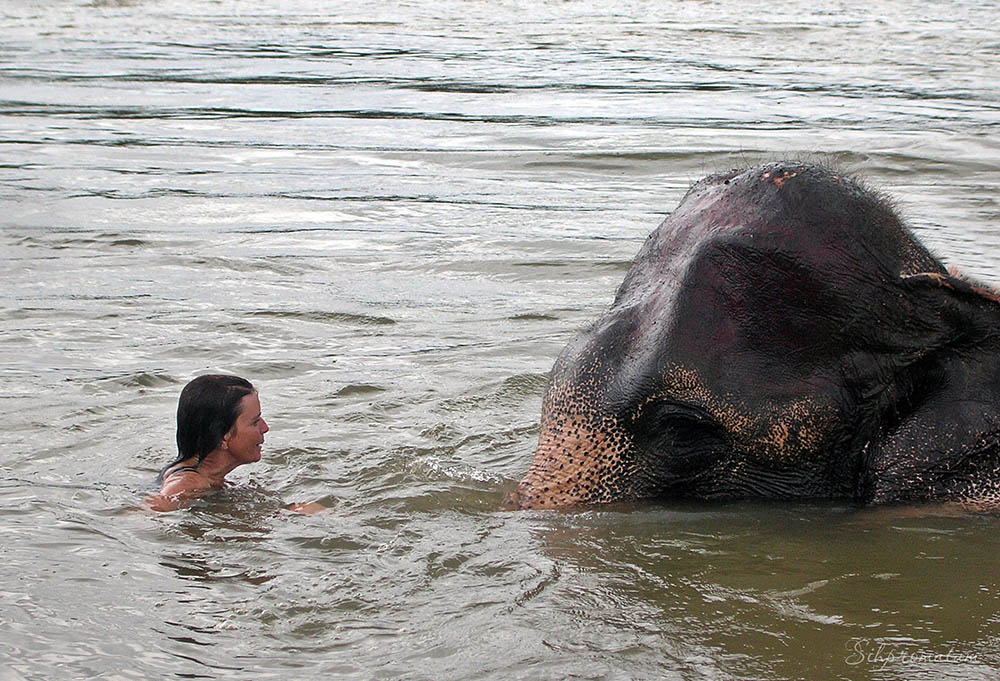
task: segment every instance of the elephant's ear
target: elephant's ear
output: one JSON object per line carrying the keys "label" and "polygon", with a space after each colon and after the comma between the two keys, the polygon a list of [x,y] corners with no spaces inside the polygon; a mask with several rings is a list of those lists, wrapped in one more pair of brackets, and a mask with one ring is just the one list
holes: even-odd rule
{"label": "elephant's ear", "polygon": [[906,284],[914,287],[927,286],[934,286],[954,291],[957,296],[968,296],[990,302],[1000,304],[1000,291],[974,281],[966,277],[954,267],[948,269],[948,274],[936,272],[922,272],[902,277]]}
{"label": "elephant's ear", "polygon": [[908,501],[950,500],[975,501],[1000,493],[1000,341],[995,333],[1000,326],[1000,292],[954,273],[923,272],[903,277],[902,282],[911,294],[915,305],[908,310],[938,331],[936,341],[902,377],[910,384],[903,400],[882,414],[881,434],[871,446],[863,497],[878,503]]}
{"label": "elephant's ear", "polygon": [[1000,358],[1000,348],[995,345],[996,332],[1000,325],[1000,291],[965,276],[951,267],[947,272],[924,272],[902,276],[901,281],[912,303],[899,311],[905,316],[911,315],[923,329],[935,329],[933,340],[918,337],[920,343],[929,341],[928,349],[933,348],[933,353],[946,355],[958,351],[965,359],[980,354],[989,365],[993,357]]}

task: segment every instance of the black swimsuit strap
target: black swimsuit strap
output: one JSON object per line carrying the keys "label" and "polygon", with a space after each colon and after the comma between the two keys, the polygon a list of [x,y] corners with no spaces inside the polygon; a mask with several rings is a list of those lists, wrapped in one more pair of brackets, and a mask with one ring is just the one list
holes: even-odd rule
{"label": "black swimsuit strap", "polygon": [[164,477],[169,477],[177,473],[186,472],[197,472],[197,466],[183,466],[174,469],[168,472]]}

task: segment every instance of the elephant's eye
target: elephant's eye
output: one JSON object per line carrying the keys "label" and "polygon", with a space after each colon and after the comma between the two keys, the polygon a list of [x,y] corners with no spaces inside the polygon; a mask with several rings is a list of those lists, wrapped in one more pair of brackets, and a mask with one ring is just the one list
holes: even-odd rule
{"label": "elephant's eye", "polygon": [[726,446],[727,439],[725,430],[709,413],[697,407],[671,402],[664,402],[652,405],[636,420],[635,427],[637,441],[651,442],[658,455],[667,455],[675,459],[681,460],[690,458],[694,459],[707,455],[708,451],[716,452]]}
{"label": "elephant's eye", "polygon": [[701,408],[668,400],[661,400],[648,403],[638,410],[636,417],[636,423],[654,427],[666,427],[675,428],[682,431],[688,429],[696,429],[703,426],[713,424],[714,420],[709,413]]}
{"label": "elephant's eye", "polygon": [[634,421],[633,442],[637,443],[634,453],[650,495],[686,496],[696,494],[711,483],[712,473],[727,456],[730,449],[726,431],[709,413],[697,407],[665,401],[658,404],[651,404]]}

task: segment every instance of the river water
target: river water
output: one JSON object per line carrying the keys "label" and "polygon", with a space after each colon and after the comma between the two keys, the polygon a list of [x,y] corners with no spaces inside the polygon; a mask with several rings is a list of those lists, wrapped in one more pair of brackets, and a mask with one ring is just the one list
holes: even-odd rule
{"label": "river water", "polygon": [[[643,239],[701,175],[761,161],[795,157],[834,164],[889,192],[921,238],[947,261],[996,284],[1000,279],[1000,9],[996,2],[650,2],[437,0],[433,2],[0,0],[0,681],[79,679],[906,679],[1000,678],[1000,520],[991,516],[944,515],[924,510],[863,511],[840,505],[624,505],[559,512],[507,512],[500,503],[531,461],[547,371],[566,340],[607,305]],[[270,427],[262,463],[234,472],[234,486],[184,512],[156,515],[134,510],[161,465],[171,458],[177,394],[192,376],[211,371],[241,374],[256,382]],[[282,511],[282,503],[312,499],[332,507],[319,516]]]}

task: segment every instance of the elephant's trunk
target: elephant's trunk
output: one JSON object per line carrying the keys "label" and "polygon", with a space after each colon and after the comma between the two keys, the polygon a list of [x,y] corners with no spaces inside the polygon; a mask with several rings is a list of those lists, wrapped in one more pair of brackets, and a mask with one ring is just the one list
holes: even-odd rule
{"label": "elephant's trunk", "polygon": [[513,499],[519,509],[555,508],[582,503],[600,503],[634,496],[631,485],[634,469],[629,456],[631,442],[614,419],[590,414],[571,414],[549,412],[544,415],[537,450],[529,470],[518,486]]}

